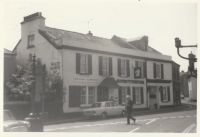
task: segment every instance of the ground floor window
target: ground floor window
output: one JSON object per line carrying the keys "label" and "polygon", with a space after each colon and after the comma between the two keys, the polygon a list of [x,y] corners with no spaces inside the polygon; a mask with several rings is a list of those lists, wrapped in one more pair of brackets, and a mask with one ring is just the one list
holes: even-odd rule
{"label": "ground floor window", "polygon": [[84,105],[93,104],[95,101],[95,87],[79,86],[69,86],[69,106],[72,107],[81,107],[79,106]]}
{"label": "ground floor window", "polygon": [[80,100],[81,104],[86,104],[87,103],[86,100],[86,96],[87,98],[86,93],[86,87],[81,87],[80,94]]}
{"label": "ground floor window", "polygon": [[144,103],[143,99],[144,101],[143,92],[143,87],[133,87],[132,89],[133,95],[132,93],[133,97],[133,100],[134,104],[143,104]]}
{"label": "ground floor window", "polygon": [[119,90],[119,103],[121,104],[125,104],[126,102],[126,95],[130,95],[130,87],[127,87],[123,86],[125,87],[120,87]]}
{"label": "ground floor window", "polygon": [[166,102],[170,101],[170,87],[168,86],[162,86],[164,87],[160,87],[160,91],[161,99],[162,102]]}
{"label": "ground floor window", "polygon": [[88,87],[88,104],[92,104],[95,103],[95,87]]}

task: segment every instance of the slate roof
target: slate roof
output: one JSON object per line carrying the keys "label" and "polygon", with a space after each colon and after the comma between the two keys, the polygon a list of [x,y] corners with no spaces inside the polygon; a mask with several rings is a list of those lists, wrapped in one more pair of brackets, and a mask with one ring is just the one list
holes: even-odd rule
{"label": "slate roof", "polygon": [[160,57],[162,58],[160,59],[171,60],[171,57],[169,56],[162,56],[162,54],[151,47],[149,46],[147,46],[147,51],[142,50],[133,44],[132,44],[127,40],[114,35],[111,39],[103,38],[95,36],[91,34],[84,34],[76,32],[69,31],[55,28],[47,27],[47,26],[42,29],[39,30],[39,33],[44,37],[56,48],[61,48],[65,46],[69,46],[83,48],[97,50],[111,52],[121,53],[139,56],[150,57],[151,55],[149,54],[157,54],[158,56],[157,55],[158,59]]}

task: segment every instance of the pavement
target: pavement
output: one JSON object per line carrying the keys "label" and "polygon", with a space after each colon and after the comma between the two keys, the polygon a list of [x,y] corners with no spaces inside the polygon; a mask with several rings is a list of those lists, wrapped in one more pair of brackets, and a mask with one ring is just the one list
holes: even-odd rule
{"label": "pavement", "polygon": [[[185,99],[182,102],[181,100],[182,104],[181,105],[173,106],[163,107],[157,110],[142,109],[134,110],[133,115],[135,116],[139,116],[155,114],[175,112],[181,111],[194,110],[196,109],[196,104],[195,102],[191,102]],[[87,120],[86,117],[83,116],[82,113],[73,113],[75,114],[71,113],[73,114],[67,114],[62,116],[55,119],[50,119],[45,122],[44,121],[44,125],[48,125],[64,123],[70,123],[79,121],[83,121]]]}

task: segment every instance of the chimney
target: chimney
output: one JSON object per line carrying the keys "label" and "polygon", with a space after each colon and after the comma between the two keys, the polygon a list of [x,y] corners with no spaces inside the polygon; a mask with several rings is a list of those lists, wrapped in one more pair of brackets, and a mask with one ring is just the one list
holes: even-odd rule
{"label": "chimney", "polygon": [[39,19],[45,20],[45,18],[43,17],[41,12],[37,12],[35,13],[24,17],[24,21],[22,22],[21,23],[21,24],[33,21]]}
{"label": "chimney", "polygon": [[35,13],[24,17],[23,21],[21,23],[21,37],[22,39],[26,39],[27,36],[33,34],[37,33],[39,29],[41,29],[45,27],[45,18],[43,17],[41,12],[37,12]]}
{"label": "chimney", "polygon": [[92,36],[93,36],[93,34],[89,29],[89,33],[88,31],[87,35]]}
{"label": "chimney", "polygon": [[148,36],[143,36],[142,40],[144,41],[144,50],[147,51],[148,43]]}

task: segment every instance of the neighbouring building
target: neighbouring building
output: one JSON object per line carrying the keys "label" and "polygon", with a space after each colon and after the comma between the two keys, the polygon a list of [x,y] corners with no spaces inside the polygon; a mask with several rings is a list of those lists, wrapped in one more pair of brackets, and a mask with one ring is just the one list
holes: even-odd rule
{"label": "neighbouring building", "polygon": [[94,102],[99,101],[112,100],[116,101],[120,104],[125,104],[126,99],[125,97],[128,93],[134,101],[134,108],[159,108],[165,106],[177,104],[180,98],[178,72],[179,74],[179,65],[173,62],[170,56],[164,55],[159,52],[148,45],[148,37],[144,36],[134,40],[129,40],[115,36],[110,39],[95,36],[89,31],[88,35],[60,29],[48,27],[45,24],[45,19],[40,12],[25,17],[21,25],[21,38],[14,50],[17,55],[17,62],[24,65],[34,53],[37,58],[41,59],[42,63],[46,64],[47,71],[50,72],[53,64],[59,69],[58,73],[63,80],[63,87],[64,91],[63,102],[63,110],[65,113],[72,112],[80,112],[83,108],[91,106]]}
{"label": "neighbouring building", "polygon": [[5,87],[6,82],[10,81],[12,74],[15,72],[16,68],[16,54],[11,51],[7,49],[4,49],[4,101],[7,101],[7,97],[6,96],[7,90],[6,85]]}

